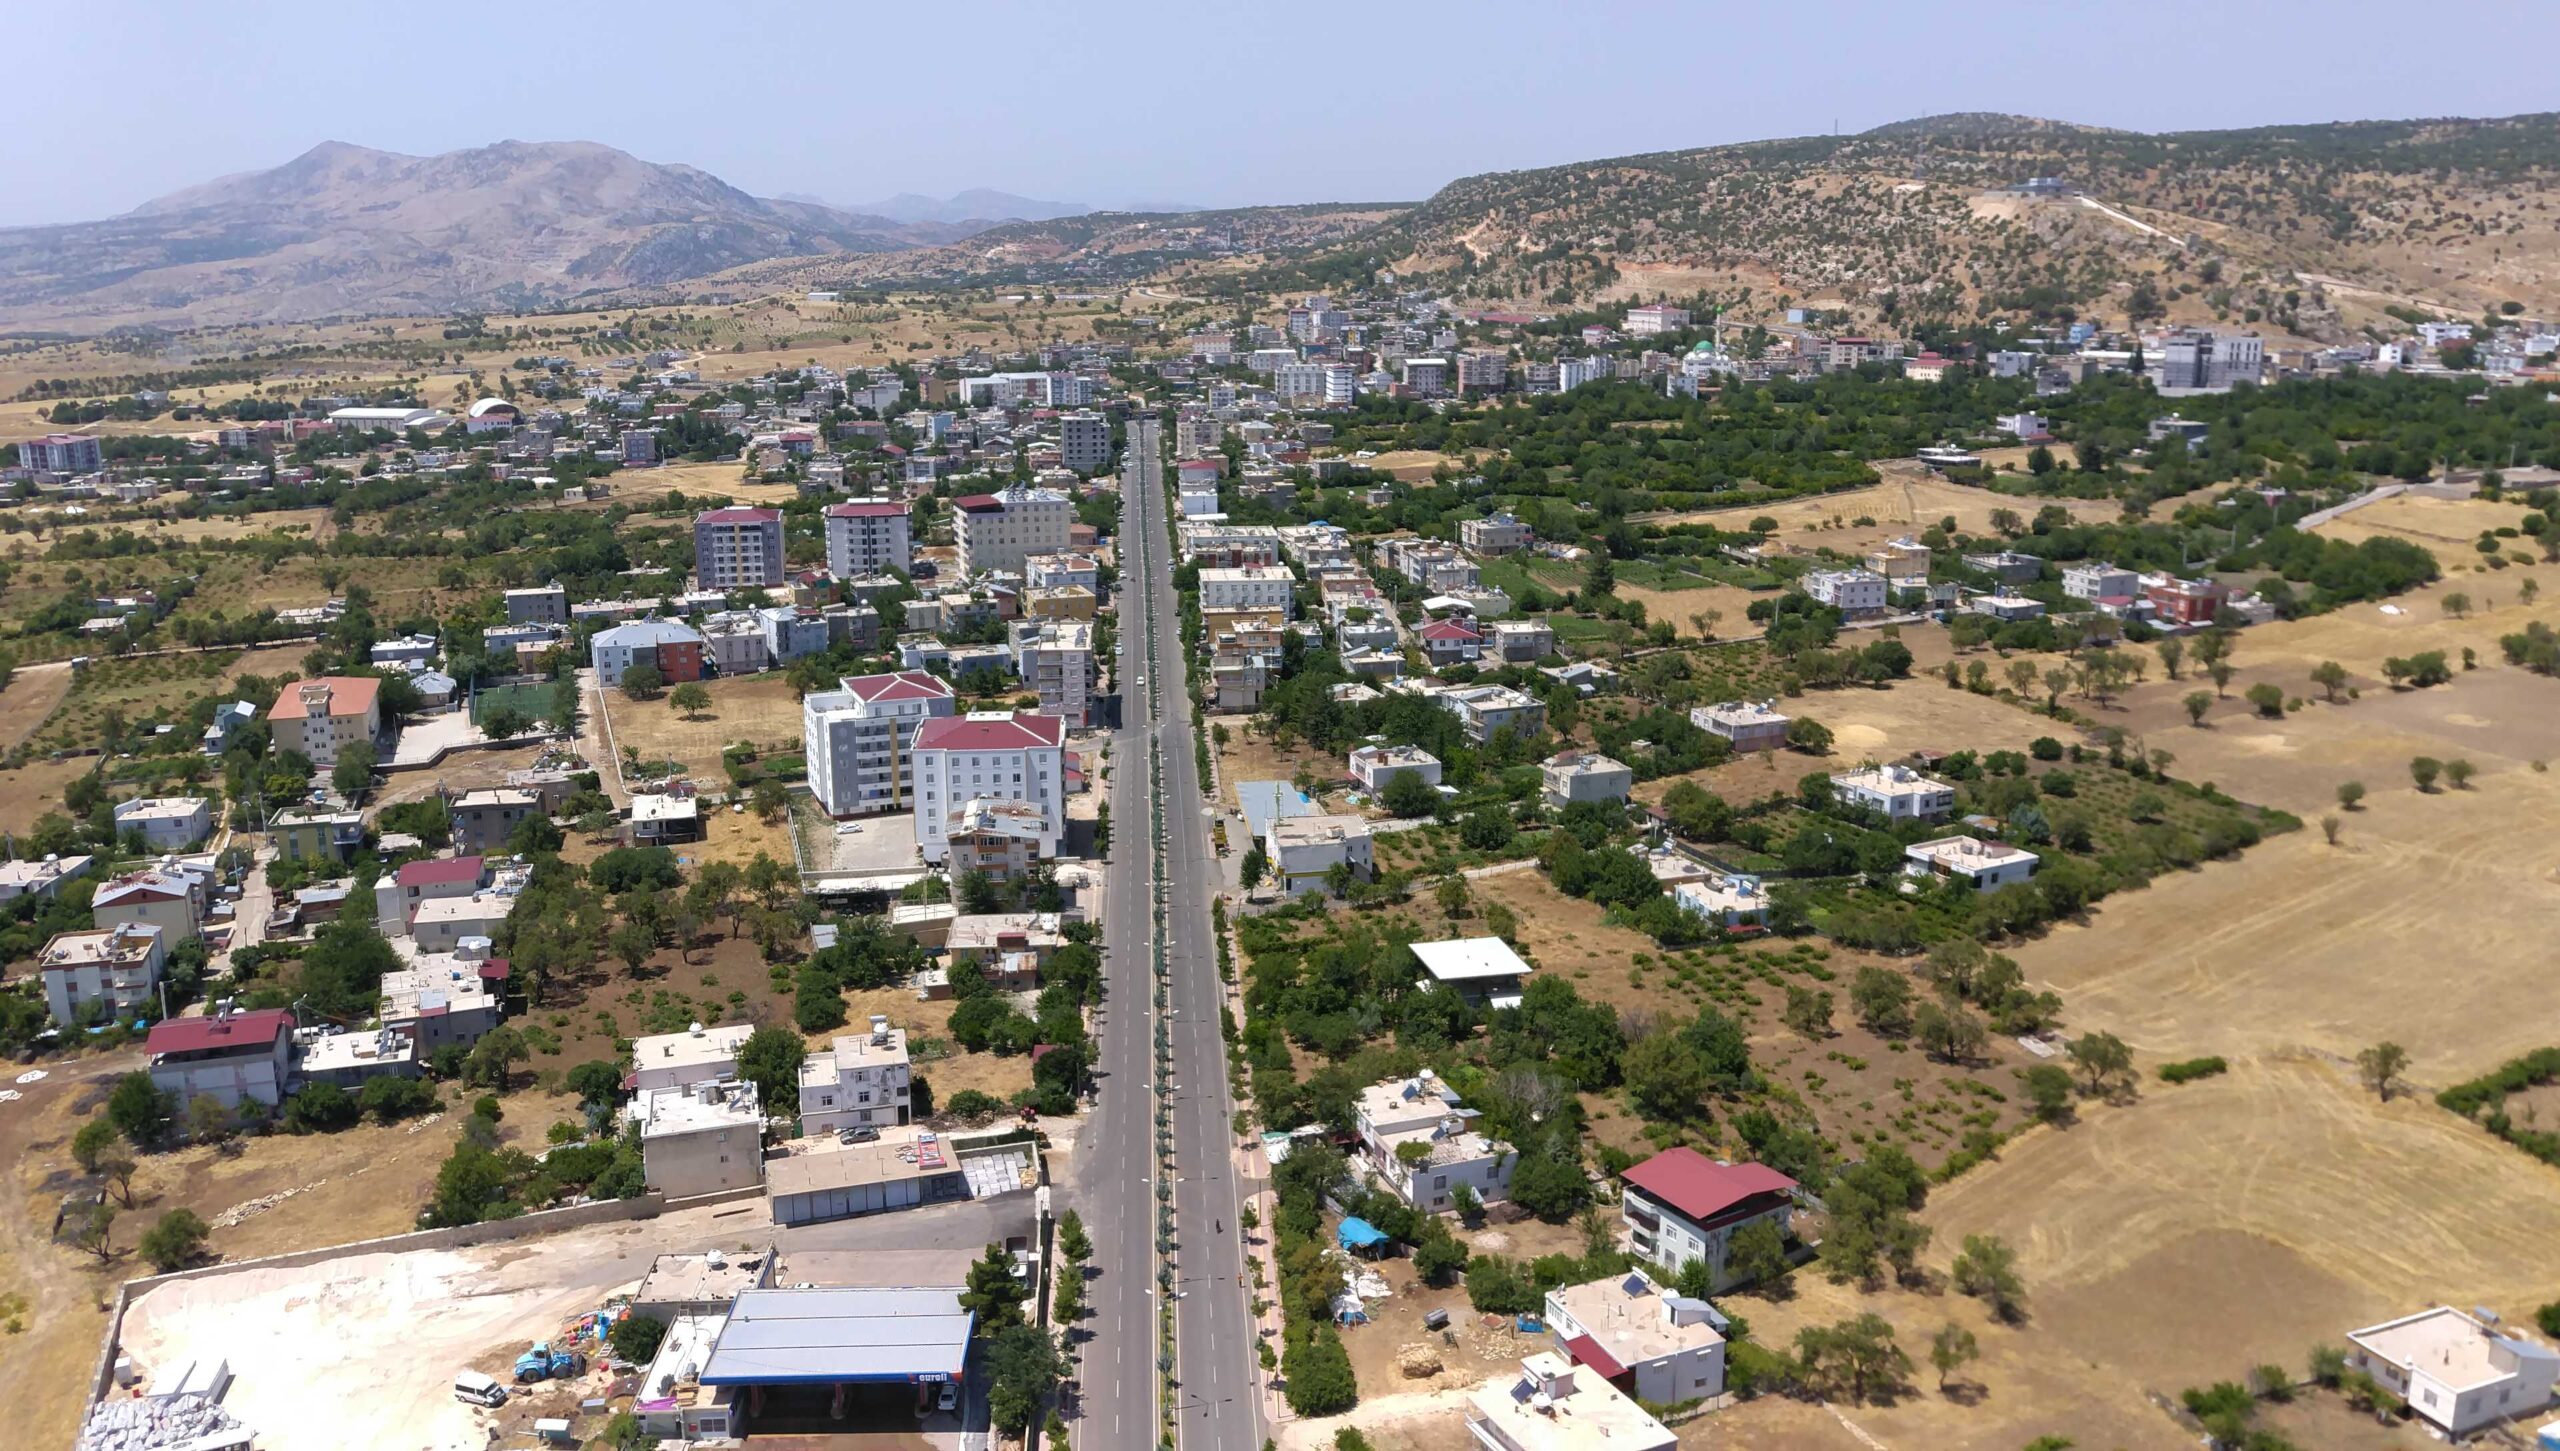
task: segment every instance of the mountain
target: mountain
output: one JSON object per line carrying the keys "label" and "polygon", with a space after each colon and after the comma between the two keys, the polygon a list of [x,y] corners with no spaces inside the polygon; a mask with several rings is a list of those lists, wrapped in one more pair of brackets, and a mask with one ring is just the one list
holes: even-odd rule
{"label": "mountain", "polygon": [[905,192],[879,201],[852,205],[847,210],[910,223],[923,222],[958,223],[1012,221],[1041,221],[1082,215],[1095,209],[1083,203],[1046,201],[983,188],[971,188],[942,199]]}
{"label": "mountain", "polygon": [[690,166],[650,163],[594,142],[506,143],[422,158],[328,141],[279,167],[229,176],[159,198],[116,218],[65,226],[0,229],[0,325],[84,330],[137,322],[183,325],[540,306],[589,292],[678,281],[776,257],[876,252],[943,244],[966,232],[799,202],[757,198]]}
{"label": "mountain", "polygon": [[[1863,133],[1690,149],[1470,177],[1344,241],[1275,260],[1255,280],[1267,286],[1338,285],[1385,267],[1468,298],[1579,308],[1651,295],[1742,297],[1764,311],[1781,297],[1879,325],[1982,317],[2217,320],[2316,337],[2343,337],[2359,321],[2391,308],[2470,315],[2514,301],[2543,316],[2560,309],[2560,243],[2549,220],[2560,195],[2560,116],[2360,122],[2150,135],[2030,117],[1975,113],[1899,122]],[[2061,195],[2035,195],[2014,185],[2037,176],[2061,180]]]}

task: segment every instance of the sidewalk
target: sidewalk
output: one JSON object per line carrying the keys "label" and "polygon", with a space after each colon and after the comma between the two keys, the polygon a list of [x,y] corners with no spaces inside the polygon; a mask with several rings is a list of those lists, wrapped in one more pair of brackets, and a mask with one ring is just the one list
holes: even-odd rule
{"label": "sidewalk", "polygon": [[[1254,1207],[1259,1227],[1243,1239],[1251,1265],[1259,1269],[1259,1285],[1254,1284],[1255,1270],[1248,1268],[1246,1288],[1252,1303],[1257,1338],[1280,1354],[1284,1327],[1278,1292],[1275,1236],[1276,1194],[1270,1186],[1271,1169],[1258,1139],[1251,1139],[1231,1148],[1231,1169],[1239,1184],[1259,1185],[1246,1200]],[[1240,902],[1232,889],[1218,893],[1227,906],[1227,947],[1234,966],[1234,981],[1222,985],[1222,1001],[1240,1026],[1244,1020],[1243,982],[1245,974],[1242,951],[1234,940]],[[1262,1371],[1259,1351],[1255,1351],[1251,1379],[1261,1394],[1266,1425],[1276,1434],[1280,1426],[1295,1418],[1279,1389],[1278,1370]]]}

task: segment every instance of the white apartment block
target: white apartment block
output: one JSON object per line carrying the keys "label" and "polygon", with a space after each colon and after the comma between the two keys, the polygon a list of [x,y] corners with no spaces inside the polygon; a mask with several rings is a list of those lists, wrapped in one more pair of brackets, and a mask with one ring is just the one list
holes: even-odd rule
{"label": "white apartment block", "polygon": [[1557,380],[1560,391],[1570,391],[1589,383],[1614,380],[1616,373],[1615,362],[1608,357],[1595,357],[1585,358],[1563,357],[1557,361]]}
{"label": "white apartment block", "polygon": [[737,1077],[737,1055],[754,1030],[753,1024],[740,1023],[715,1027],[692,1026],[685,1032],[644,1037],[635,1041],[632,1051],[632,1088],[640,1092]]}
{"label": "white apartment block", "polygon": [[1875,811],[1892,821],[1931,820],[1951,814],[1955,806],[1954,788],[1900,764],[1865,768],[1831,777],[1833,796],[1845,804]]}
{"label": "white apartment block", "polygon": [[1291,401],[1321,400],[1324,395],[1328,365],[1317,362],[1293,361],[1282,365],[1274,373],[1274,392],[1280,399]]}
{"label": "white apartment block", "polygon": [[37,961],[47,1008],[55,1024],[70,1027],[91,1004],[103,1005],[109,1018],[140,1008],[156,1018],[159,1006],[154,993],[166,964],[169,936],[160,927],[139,922],[118,926],[59,934],[47,943]]}
{"label": "white apartment block", "polygon": [[853,501],[830,506],[823,512],[828,570],[841,580],[893,570],[905,573],[913,564],[909,513],[904,505],[891,501]]}
{"label": "white apartment block", "polygon": [[1524,693],[1507,686],[1479,686],[1444,692],[1435,697],[1442,708],[1457,716],[1469,741],[1483,745],[1497,732],[1507,727],[1523,738],[1536,736],[1545,730],[1544,705]]}
{"label": "white apartment block", "polygon": [[1489,517],[1464,519],[1460,524],[1460,541],[1465,548],[1479,554],[1504,554],[1525,548],[1531,540],[1531,531],[1528,525],[1505,511]]}
{"label": "white apartment block", "polygon": [[954,500],[953,531],[962,578],[989,571],[1019,572],[1028,556],[1066,550],[1074,514],[1072,501],[1061,491],[1016,485],[993,495],[981,494]]}
{"label": "white apartment block", "polygon": [[1692,316],[1688,310],[1663,304],[1653,304],[1628,309],[1622,325],[1623,331],[1630,336],[1655,336],[1683,330],[1690,326]]}
{"label": "white apartment block", "polygon": [[1038,694],[1040,713],[1058,717],[1069,730],[1083,730],[1090,724],[1089,703],[1095,672],[1092,622],[1078,619],[1041,619],[1016,622],[1011,632],[1016,674]]}
{"label": "white apartment block", "polygon": [[954,824],[975,806],[1019,806],[1038,815],[1037,856],[1054,857],[1064,817],[1064,723],[1054,716],[1020,713],[980,712],[929,720],[917,734],[913,743],[916,840],[925,860],[938,865],[949,856]]}
{"label": "white apartment block", "polygon": [[212,828],[211,802],[206,798],[170,797],[166,798],[138,798],[117,804],[112,811],[118,837],[138,832],[151,852],[183,851],[208,837]]}
{"label": "white apartment block", "polygon": [[1358,371],[1350,364],[1327,364],[1324,369],[1323,401],[1327,407],[1348,407],[1356,400]]}
{"label": "white apartment block", "polygon": [[910,751],[914,738],[928,720],[949,717],[957,711],[953,686],[946,680],[921,670],[842,679],[839,690],[813,693],[804,698],[804,746],[811,792],[830,814],[839,818],[904,810],[914,805],[914,769]]}
{"label": "white apartment block", "polygon": [[2067,597],[2092,601],[2133,598],[2141,593],[2140,581],[2135,572],[2101,561],[2087,561],[2066,566],[2061,573],[2061,588]]}
{"label": "white apartment block", "polygon": [[634,1100],[630,1111],[639,1128],[646,1185],[672,1199],[751,1187],[762,1182],[764,1117],[756,1083],[739,1080],[706,1080],[678,1086],[644,1090]]}
{"label": "white apartment block", "polygon": [[1064,413],[1060,418],[1060,466],[1080,475],[1090,476],[1101,471],[1109,463],[1111,447],[1111,425],[1101,414],[1087,410]]}
{"label": "white apartment block", "polygon": [[1442,780],[1443,764],[1435,755],[1417,746],[1376,743],[1355,748],[1347,756],[1348,773],[1372,794],[1382,792],[1396,776],[1408,773],[1418,776],[1426,785],[1437,787]]}
{"label": "white apartment block", "polygon": [[1198,573],[1199,608],[1204,612],[1243,610],[1276,610],[1285,619],[1293,617],[1296,577],[1287,567],[1271,565],[1200,569]]}
{"label": "white apartment block", "polygon": [[1343,815],[1316,815],[1272,820],[1266,828],[1262,844],[1272,877],[1286,894],[1297,896],[1327,891],[1327,878],[1334,865],[1348,865],[1356,877],[1369,880],[1375,875],[1373,841],[1365,818]]}
{"label": "white apartment block", "polygon": [[1862,568],[1835,570],[1819,570],[1808,573],[1802,581],[1805,593],[1818,602],[1832,607],[1848,615],[1881,612],[1887,607],[1887,582],[1883,576]]}
{"label": "white apartment block", "polygon": [[891,1028],[885,1016],[873,1015],[868,1032],[836,1036],[829,1051],[805,1058],[799,1079],[799,1110],[804,1136],[819,1137],[857,1126],[894,1126],[910,1121],[912,1075],[905,1030]]}

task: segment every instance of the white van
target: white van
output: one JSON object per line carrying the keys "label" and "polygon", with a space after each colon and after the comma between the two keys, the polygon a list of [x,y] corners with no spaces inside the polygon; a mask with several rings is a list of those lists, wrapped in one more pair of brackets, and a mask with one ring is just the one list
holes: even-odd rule
{"label": "white van", "polygon": [[477,1371],[465,1370],[456,1375],[453,1386],[455,1399],[468,1403],[492,1408],[502,1406],[508,1397],[506,1388],[489,1375]]}

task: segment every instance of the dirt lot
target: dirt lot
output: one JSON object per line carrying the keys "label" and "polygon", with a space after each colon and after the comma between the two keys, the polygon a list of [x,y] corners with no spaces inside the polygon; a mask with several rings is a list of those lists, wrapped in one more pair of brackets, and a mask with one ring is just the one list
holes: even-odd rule
{"label": "dirt lot", "polygon": [[[2484,530],[2515,526],[2525,511],[2521,503],[2463,499],[2443,499],[2424,495],[2404,494],[2363,506],[2318,527],[2314,533],[2352,543],[2375,537],[2395,537],[2427,547],[2447,570],[2477,565],[2473,543]],[[2533,540],[2520,540],[2511,546],[2533,551]]]}
{"label": "dirt lot", "polygon": [[1815,771],[1847,772],[1863,764],[1901,760],[1917,749],[2023,750],[2037,736],[2070,734],[2055,723],[1994,698],[1946,688],[1942,681],[1917,673],[1929,662],[1946,658],[1943,630],[1906,628],[1902,637],[1920,662],[1913,678],[1886,689],[1846,689],[1814,692],[1778,700],[1775,708],[1789,715],[1814,719],[1833,731],[1833,752],[1822,758],[1789,751],[1751,755],[1702,771],[1639,783],[1633,792],[1637,801],[1656,803],[1678,780],[1690,778],[1735,801],[1756,800],[1777,791],[1791,791],[1802,776]]}
{"label": "dirt lot", "polygon": [[1947,482],[1908,461],[1884,461],[1877,466],[1885,481],[1868,487],[1812,497],[1650,517],[1645,522],[1659,524],[1702,522],[1734,529],[1763,514],[1779,522],[1773,541],[1790,550],[1824,548],[1859,556],[1887,540],[1915,532],[1952,515],[1961,531],[1989,535],[1992,511],[2005,508],[2027,519],[2048,504],[2058,505],[2080,520],[2113,520],[2122,508],[2113,501],[2017,497]]}
{"label": "dirt lot", "polygon": [[1216,748],[1223,801],[1231,805],[1236,802],[1235,788],[1240,782],[1260,780],[1292,782],[1301,764],[1311,769],[1319,784],[1340,779],[1347,771],[1344,758],[1315,750],[1300,742],[1281,750],[1257,730],[1248,727],[1246,717],[1224,720],[1230,734],[1226,744]]}
{"label": "dirt lot", "polygon": [[709,783],[726,783],[720,756],[723,749],[742,740],[796,750],[802,739],[801,707],[797,696],[779,673],[702,682],[713,699],[709,710],[694,718],[673,706],[666,694],[650,701],[634,701],[617,689],[600,692],[610,719],[612,739],[616,749],[636,748],[644,761],[675,760],[683,763],[691,776]]}
{"label": "dirt lot", "polygon": [[65,698],[73,682],[73,672],[67,663],[31,665],[15,672],[6,688],[0,688],[0,751],[13,750],[50,719]]}

